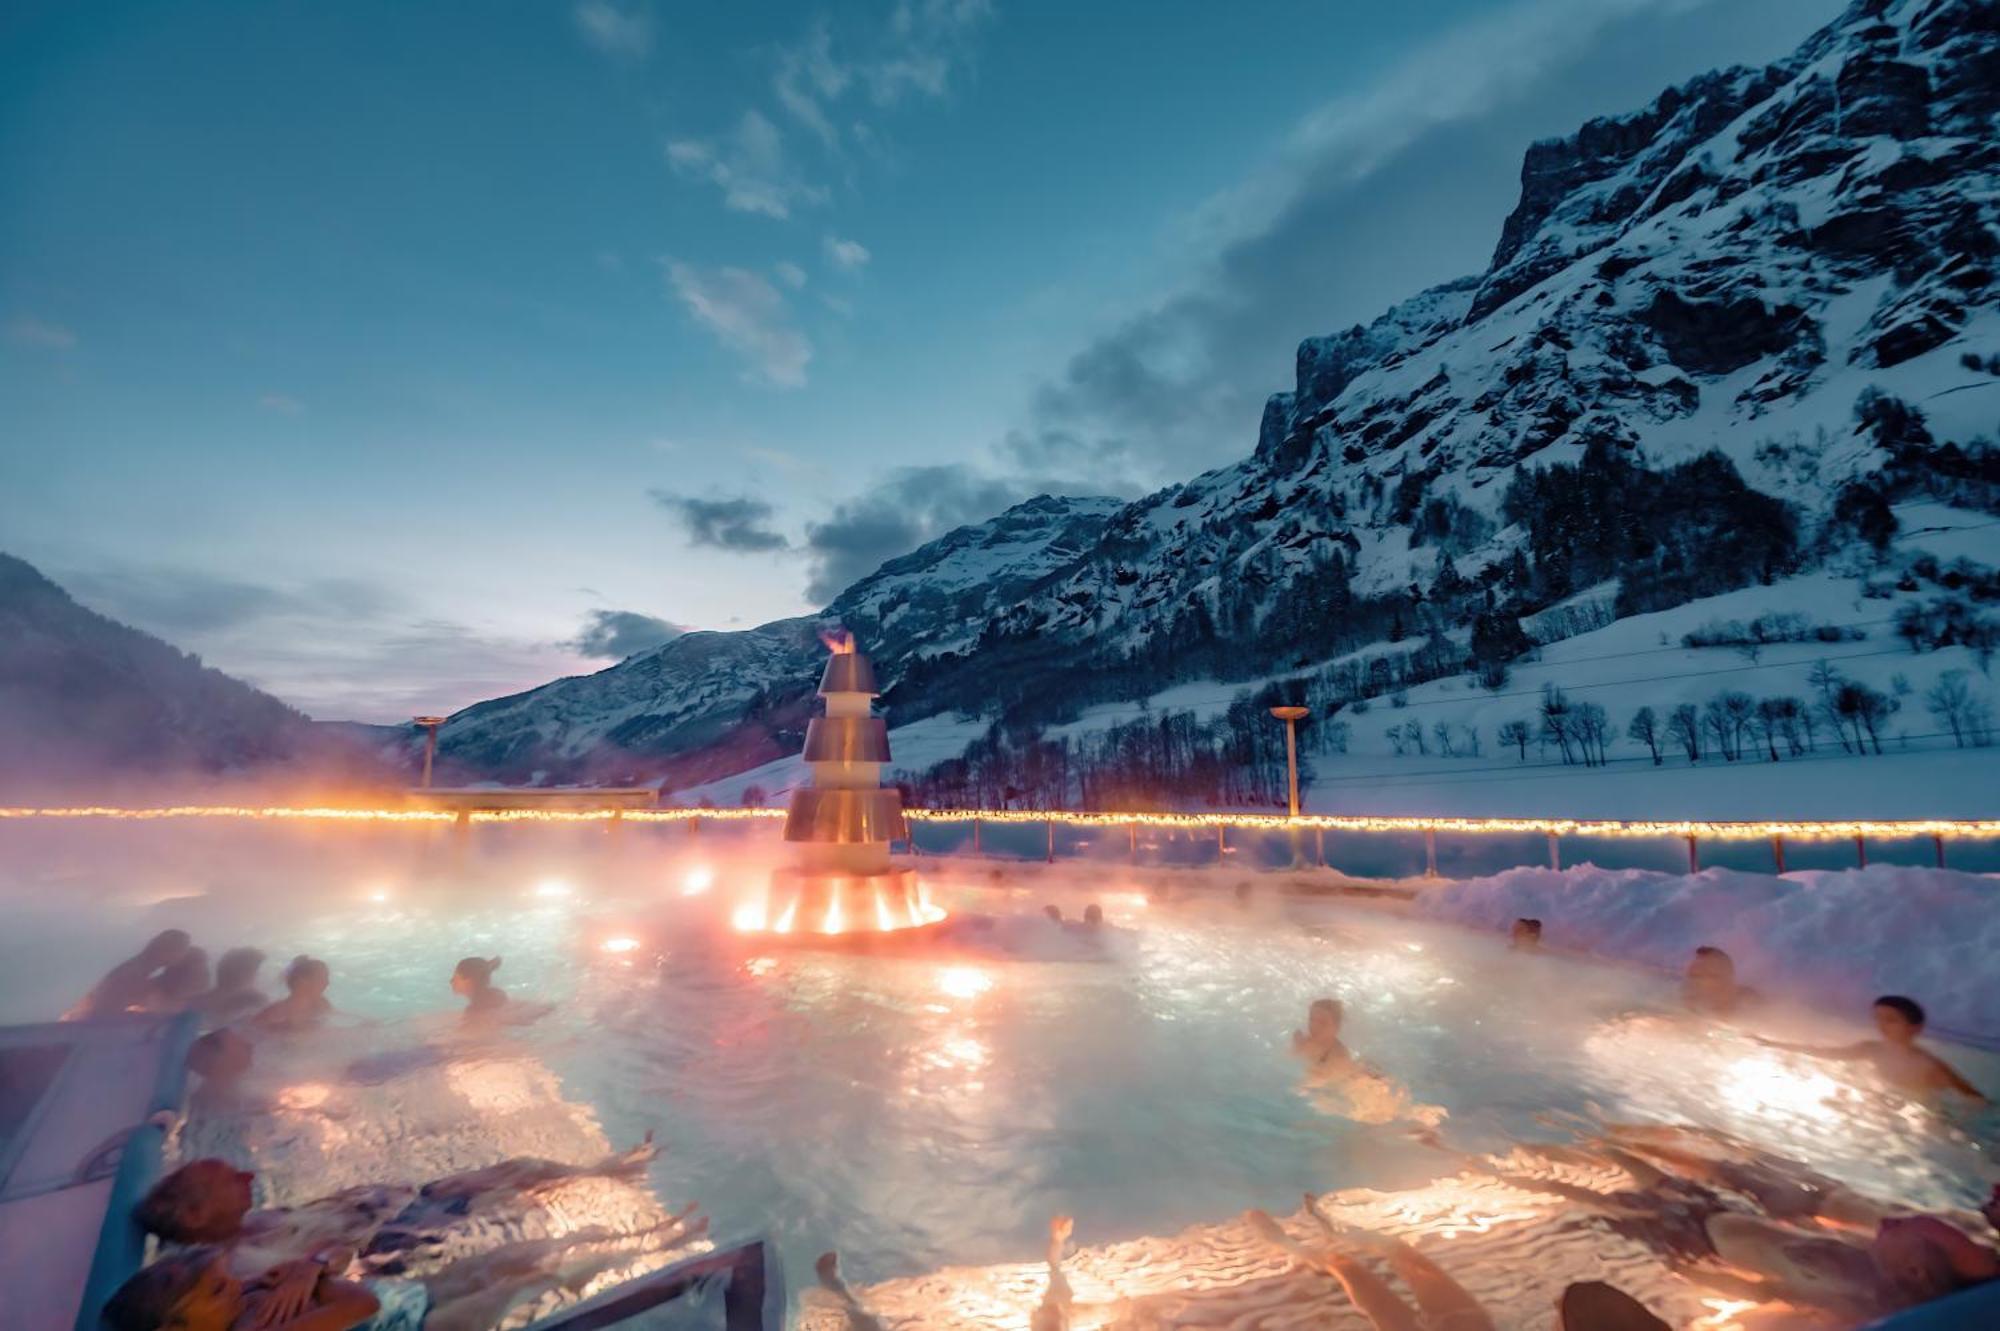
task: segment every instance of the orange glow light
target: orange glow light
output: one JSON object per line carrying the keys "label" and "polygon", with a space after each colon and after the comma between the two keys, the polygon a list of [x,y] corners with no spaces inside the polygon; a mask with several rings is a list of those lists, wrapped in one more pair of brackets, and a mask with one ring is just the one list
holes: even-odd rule
{"label": "orange glow light", "polygon": [[993,985],[993,980],[986,972],[976,967],[966,966],[950,966],[942,969],[938,976],[938,986],[946,995],[961,999],[971,999],[989,991]]}

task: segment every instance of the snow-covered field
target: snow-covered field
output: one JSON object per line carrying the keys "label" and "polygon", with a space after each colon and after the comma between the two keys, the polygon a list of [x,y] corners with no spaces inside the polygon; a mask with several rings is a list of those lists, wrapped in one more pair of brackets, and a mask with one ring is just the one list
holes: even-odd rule
{"label": "snow-covered field", "polygon": [[1541,918],[1548,946],[1679,970],[1698,945],[1717,945],[1733,955],[1741,981],[1767,993],[1865,1021],[1870,1000],[1886,992],[1913,996],[1927,1008],[1935,1027],[1987,1042],[2000,1039],[2000,877],[1883,865],[1836,872],[1795,872],[1780,876],[1711,869],[1689,876],[1634,870],[1608,870],[1585,864],[1561,871],[1526,867],[1423,890],[1417,902],[1420,913],[1482,929],[1505,930],[1516,917]]}

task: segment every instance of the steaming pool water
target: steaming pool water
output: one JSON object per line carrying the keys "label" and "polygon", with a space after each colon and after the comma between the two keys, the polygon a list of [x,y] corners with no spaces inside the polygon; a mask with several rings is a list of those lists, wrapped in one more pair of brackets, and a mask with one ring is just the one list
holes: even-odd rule
{"label": "steaming pool water", "polygon": [[[521,1153],[582,1160],[654,1132],[663,1148],[649,1183],[668,1208],[698,1201],[718,1242],[761,1234],[775,1239],[795,1289],[820,1251],[837,1247],[851,1279],[882,1283],[883,1308],[944,1323],[1019,1326],[1040,1293],[1038,1260],[1050,1214],[1074,1214],[1079,1245],[1125,1245],[1077,1262],[1079,1293],[1111,1300],[1171,1286],[1174,1265],[1229,1273],[1247,1260],[1220,1229],[1197,1241],[1166,1238],[1258,1206],[1289,1213],[1302,1191],[1349,1191],[1387,1227],[1460,1245],[1448,1266],[1511,1326],[1541,1328],[1565,1279],[1614,1278],[1681,1322],[1728,1312],[1620,1241],[1557,1214],[1509,1239],[1510,1202],[1458,1181],[1459,1165],[1415,1140],[1410,1121],[1442,1111],[1445,1137],[1460,1150],[1504,1152],[1512,1140],[1560,1141],[1547,1110],[1720,1127],[1877,1195],[1927,1207],[1976,1205],[1990,1185],[1991,1124],[1867,1096],[1842,1067],[1769,1052],[1738,1031],[1673,1017],[1670,980],[1623,968],[1506,953],[1503,943],[1367,905],[1230,892],[1237,878],[924,863],[954,916],[992,915],[994,926],[950,949],[901,957],[770,947],[724,927],[735,887],[767,870],[750,844],[605,843],[541,829],[489,833],[469,859],[435,835],[202,830],[90,835],[8,832],[1,876],[0,1021],[48,1020],[157,928],[184,927],[213,953],[246,942],[270,953],[264,984],[298,951],[329,961],[340,1022],[321,1036],[260,1044],[258,1078],[280,1107],[251,1124],[190,1125],[190,1149],[232,1151],[258,1170],[267,1199],[291,1202],[380,1177],[419,1179]],[[1302,1092],[1287,1038],[1320,995],[1345,1003],[1349,1046],[1410,1089],[1408,1103],[1347,1106],[1345,1118]],[[554,1014],[499,1041],[465,1042],[446,979],[462,955],[503,956],[497,979],[517,998],[554,1002]],[[1103,903],[1110,929],[1088,942],[1040,918],[1051,901],[1073,919],[1090,900]],[[929,1272],[991,1267],[979,1298],[950,1296]],[[1853,1038],[1822,1014],[1786,1013],[1781,1034]],[[1947,1049],[1975,1082],[2000,1087],[2000,1060]],[[1336,1301],[1321,1324],[1361,1325]]]}

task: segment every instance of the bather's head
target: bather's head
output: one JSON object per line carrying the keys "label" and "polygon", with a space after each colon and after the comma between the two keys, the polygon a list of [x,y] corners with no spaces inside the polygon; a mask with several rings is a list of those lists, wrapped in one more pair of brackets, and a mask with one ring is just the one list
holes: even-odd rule
{"label": "bather's head", "polygon": [[203,948],[191,947],[159,973],[153,984],[156,1005],[162,1010],[178,1010],[210,987],[211,975],[207,954]]}
{"label": "bather's head", "polygon": [[178,929],[168,929],[156,935],[145,944],[138,955],[138,959],[155,969],[165,967],[180,959],[192,947],[190,934]]}
{"label": "bather's head", "polygon": [[296,997],[316,997],[324,994],[330,985],[330,970],[325,962],[305,955],[299,955],[287,966],[283,977],[288,992]]}
{"label": "bather's head", "polygon": [[243,1220],[253,1207],[252,1184],[255,1176],[220,1159],[204,1158],[185,1164],[159,1180],[138,1204],[134,1215],[143,1228],[169,1241],[180,1243],[202,1243],[228,1240],[241,1232]]}
{"label": "bather's head", "polygon": [[1094,928],[1103,925],[1103,912],[1100,904],[1092,903],[1087,905],[1083,913],[1083,921],[1086,926]]}
{"label": "bather's head", "polygon": [[243,1312],[244,1296],[242,1285],[230,1272],[224,1251],[211,1247],[195,1247],[168,1254],[132,1275],[113,1295],[103,1310],[103,1322],[114,1331],[227,1331]]}
{"label": "bather's head", "polygon": [[1733,959],[1722,949],[1711,946],[1701,946],[1696,949],[1685,972],[1682,991],[1684,1001],[1695,1010],[1725,1012],[1736,1006],[1739,996]]}
{"label": "bather's head", "polygon": [[2000,1255],[1972,1240],[1949,1223],[1932,1216],[1908,1216],[1883,1219],[1870,1251],[1879,1273],[1912,1305],[2000,1278]]}
{"label": "bather's head", "polygon": [[1575,1282],[1566,1287],[1559,1296],[1557,1325],[1560,1331],[1670,1331],[1669,1324],[1653,1314],[1631,1296],[1602,1281]]}
{"label": "bather's head", "polygon": [[248,1073],[253,1061],[253,1047],[250,1041],[232,1029],[222,1028],[203,1035],[192,1043],[187,1058],[187,1067],[210,1085],[232,1084]]}
{"label": "bather's head", "polygon": [[1542,942],[1543,925],[1541,919],[1524,917],[1515,919],[1510,930],[1510,946],[1516,950],[1537,950]]}
{"label": "bather's head", "polygon": [[1920,1004],[1910,998],[1898,995],[1885,995],[1874,1001],[1873,1016],[1878,1030],[1886,1041],[1892,1044],[1907,1045],[1913,1043],[1926,1024],[1926,1013]]}
{"label": "bather's head", "polygon": [[465,957],[457,963],[450,982],[453,992],[462,996],[469,996],[489,989],[492,984],[492,973],[500,967],[502,958],[496,956],[491,958]]}
{"label": "bather's head", "polygon": [[1063,918],[1061,908],[1054,904],[1048,904],[1043,909],[1044,915],[1053,922],[1061,923]]}
{"label": "bather's head", "polygon": [[1318,1039],[1333,1039],[1338,1037],[1342,1027],[1344,1012],[1342,1004],[1336,999],[1322,998],[1313,1001],[1309,1006],[1307,1027],[1309,1036]]}
{"label": "bather's head", "polygon": [[225,990],[248,989],[254,985],[259,971],[265,959],[265,954],[256,948],[240,947],[225,951],[215,965],[215,987]]}

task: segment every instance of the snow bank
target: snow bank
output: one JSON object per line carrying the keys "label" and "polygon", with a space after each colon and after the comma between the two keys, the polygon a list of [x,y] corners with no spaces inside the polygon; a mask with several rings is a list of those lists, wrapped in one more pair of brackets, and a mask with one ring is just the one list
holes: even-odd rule
{"label": "snow bank", "polygon": [[1879,993],[1904,993],[1924,1003],[1936,1028],[1985,1040],[2000,1037],[2000,879],[1951,871],[1882,865],[1836,872],[1797,872],[1778,877],[1713,868],[1691,876],[1584,865],[1568,869],[1523,868],[1425,890],[1416,907],[1423,914],[1485,929],[1503,930],[1518,916],[1542,918],[1548,945],[1679,970],[1698,944],[1720,945],[1735,958],[1740,979],[1757,989],[1856,1015]]}

